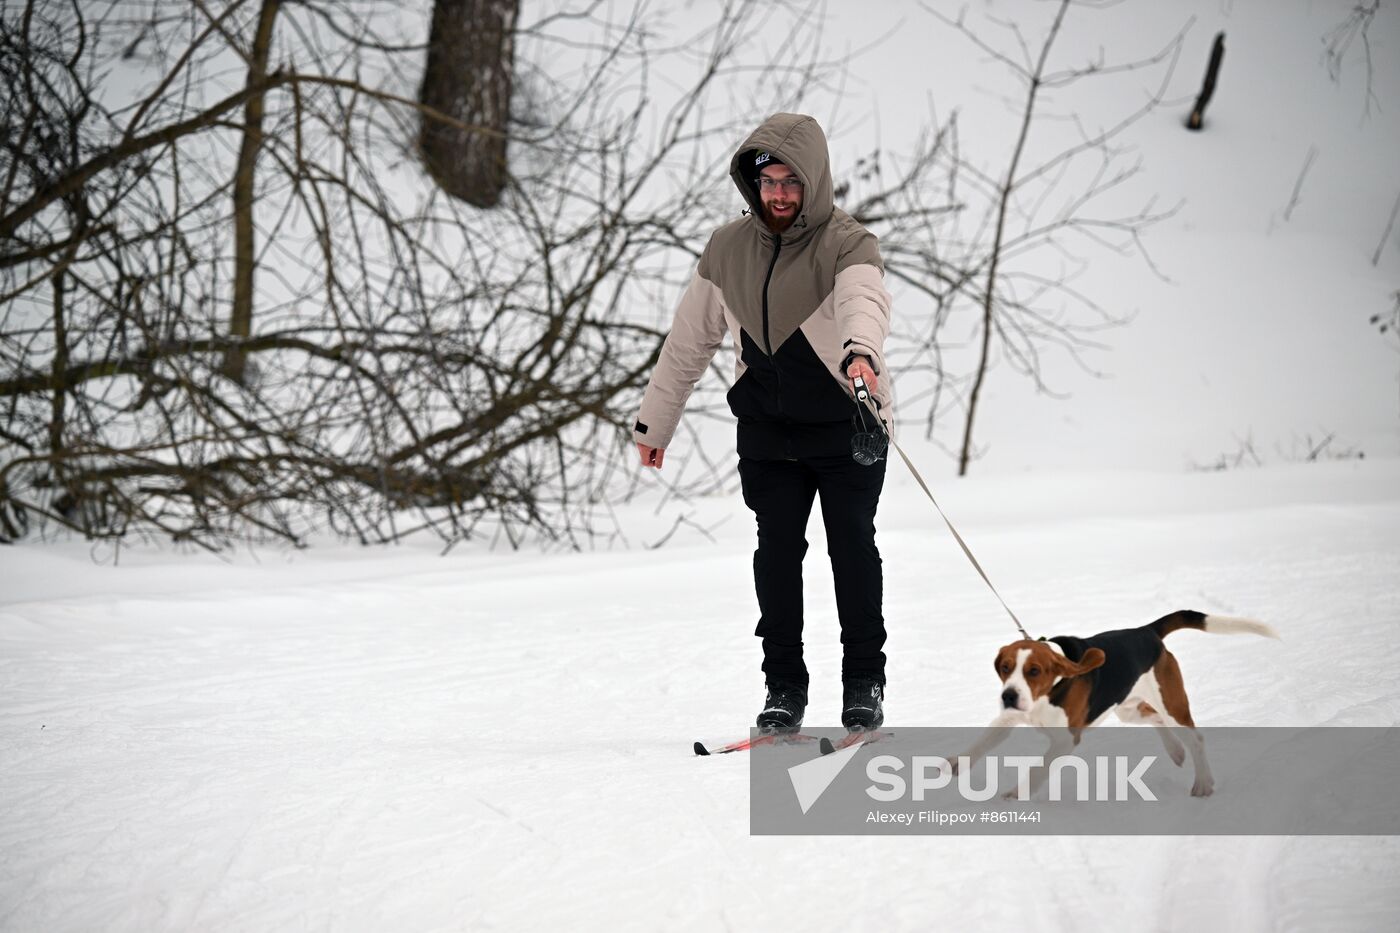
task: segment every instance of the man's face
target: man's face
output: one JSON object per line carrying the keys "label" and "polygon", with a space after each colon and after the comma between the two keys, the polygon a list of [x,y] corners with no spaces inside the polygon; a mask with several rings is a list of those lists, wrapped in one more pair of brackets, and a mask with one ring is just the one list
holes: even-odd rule
{"label": "man's face", "polygon": [[781,232],[790,227],[799,214],[803,200],[803,188],[794,171],[786,165],[774,164],[763,167],[759,174],[759,192],[765,221],[772,231]]}

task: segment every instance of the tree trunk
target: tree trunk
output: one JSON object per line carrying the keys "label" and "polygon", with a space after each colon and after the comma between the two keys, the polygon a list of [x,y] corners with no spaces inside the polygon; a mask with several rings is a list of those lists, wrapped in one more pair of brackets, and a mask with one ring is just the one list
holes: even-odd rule
{"label": "tree trunk", "polygon": [[966,476],[973,453],[973,426],[989,364],[992,333],[995,326],[996,298],[999,282],[998,276],[1005,235],[1008,207],[1017,186],[1017,173],[1033,121],[1038,94],[1051,47],[1057,37],[1071,0],[1063,0],[1041,51],[1035,71],[1028,76],[1028,96],[1018,137],[1004,181],[999,191],[996,226],[991,247],[983,303],[983,333],[978,365],[969,399],[962,444],[959,456],[958,476]]}
{"label": "tree trunk", "polygon": [[477,207],[488,208],[497,205],[508,180],[506,148],[513,72],[513,34],[518,15],[519,0],[436,0],[433,11],[426,70],[419,96],[420,102],[477,129],[469,131],[424,116],[419,141],[427,171],[440,187],[450,195]]}
{"label": "tree trunk", "polygon": [[52,376],[52,398],[51,419],[49,427],[49,447],[52,457],[51,481],[56,488],[61,488],[66,412],[66,388],[62,379],[68,365],[69,357],[65,295],[66,272],[60,271],[53,278],[53,321],[54,355],[51,372]]}
{"label": "tree trunk", "polygon": [[[251,334],[254,291],[255,252],[254,227],[255,171],[257,158],[263,139],[264,95],[260,93],[250,98],[245,107],[245,127],[236,168],[233,193],[234,254],[233,304],[230,322],[230,337],[247,339]],[[246,86],[253,87],[266,78],[273,28],[280,0],[263,0],[248,66]],[[243,382],[246,358],[240,350],[234,348],[225,354],[223,372],[237,382]]]}

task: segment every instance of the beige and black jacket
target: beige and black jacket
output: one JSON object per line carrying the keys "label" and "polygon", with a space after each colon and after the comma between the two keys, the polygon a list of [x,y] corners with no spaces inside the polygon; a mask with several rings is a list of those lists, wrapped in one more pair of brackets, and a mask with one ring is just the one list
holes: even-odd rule
{"label": "beige and black jacket", "polygon": [[[891,315],[891,299],[883,284],[883,266],[876,237],[834,204],[827,140],[817,121],[808,116],[781,113],[771,117],[745,140],[731,161],[731,177],[749,205],[745,216],[720,228],[713,235],[682,298],[642,403],[634,431],[635,441],[662,449],[669,445],[691,391],[728,335],[736,352],[736,379],[726,398],[739,421],[738,444],[740,456],[770,459],[840,453],[848,448],[855,410],[845,369],[852,355],[866,355],[879,377],[877,398],[886,427],[892,426],[893,392],[882,351]],[[777,236],[764,224],[752,160],[762,150],[793,169],[805,187],[801,213],[789,229]]]}

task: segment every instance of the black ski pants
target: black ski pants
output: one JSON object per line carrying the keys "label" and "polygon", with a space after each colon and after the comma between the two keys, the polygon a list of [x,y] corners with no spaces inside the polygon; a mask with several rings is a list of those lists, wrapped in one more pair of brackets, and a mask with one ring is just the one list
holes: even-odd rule
{"label": "black ski pants", "polygon": [[782,681],[808,685],[809,678],[803,657],[803,602],[802,563],[808,547],[805,532],[815,496],[819,494],[833,576],[843,652],[842,680],[868,677],[884,683],[886,634],[882,612],[882,564],[875,542],[875,516],[885,474],[886,461],[863,467],[847,454],[784,460],[740,459],[739,465],[744,501],[756,516],[758,544],[753,561],[755,583],[761,616],[755,634],[762,639],[764,659],[762,668],[769,682]]}

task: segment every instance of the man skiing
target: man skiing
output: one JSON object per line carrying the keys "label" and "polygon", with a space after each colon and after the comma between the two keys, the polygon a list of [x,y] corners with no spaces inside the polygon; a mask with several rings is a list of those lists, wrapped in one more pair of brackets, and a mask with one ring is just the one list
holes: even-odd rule
{"label": "man skiing", "polygon": [[843,724],[852,731],[875,729],[882,723],[885,668],[881,561],[874,540],[874,520],[885,472],[884,460],[865,466],[852,458],[852,438],[860,428],[852,384],[858,376],[872,393],[885,433],[892,425],[893,391],[882,353],[892,306],[876,237],[834,204],[827,140],[816,119],[782,112],[769,118],[743,142],[731,161],[730,175],[748,206],[744,216],[715,231],[680,302],[633,430],[644,466],[660,468],[689,395],[728,335],[736,352],[736,378],[726,398],[736,418],[740,476],[745,503],[756,515],[758,542],[754,563],[767,694],[757,725],[768,732],[793,732],[803,723],[810,679],[803,658],[802,562],[807,548],[805,531],[814,498],[820,495],[843,644]]}

